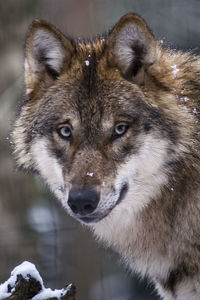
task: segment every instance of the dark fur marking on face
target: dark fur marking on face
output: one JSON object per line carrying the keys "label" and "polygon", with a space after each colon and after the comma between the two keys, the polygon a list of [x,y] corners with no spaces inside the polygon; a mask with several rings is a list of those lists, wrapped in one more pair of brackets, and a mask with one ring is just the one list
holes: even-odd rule
{"label": "dark fur marking on face", "polygon": [[151,105],[146,104],[143,100],[138,98],[139,99],[134,99],[133,105],[131,109],[133,110],[132,114],[135,115],[134,111],[137,111],[135,126],[135,130],[139,132],[144,131],[146,134],[155,128],[157,132],[162,132],[162,138],[164,137],[171,140],[172,143],[175,144],[178,142],[179,133],[178,128],[179,127],[176,121],[175,121],[171,119],[167,116],[165,114],[162,110],[155,107]]}
{"label": "dark fur marking on face", "polygon": [[97,60],[95,51],[94,50],[90,52],[89,52],[88,56],[84,63],[85,63],[85,65],[83,71],[83,81],[85,86],[87,86],[87,90],[89,98],[90,100],[92,96],[96,89],[96,74]]}
{"label": "dark fur marking on face", "polygon": [[52,154],[59,160],[63,158],[63,151],[59,149],[52,149]]}
{"label": "dark fur marking on face", "polygon": [[121,188],[119,197],[116,204],[117,206],[120,202],[121,203],[125,196],[128,191],[128,184],[126,183],[124,184],[123,184],[122,188]]}
{"label": "dark fur marking on face", "polygon": [[178,124],[174,120],[170,119],[164,115],[164,113],[156,108],[151,107],[150,109],[149,107],[149,114],[148,119],[149,117],[149,123],[156,128],[159,128],[163,135],[163,137],[165,137],[168,139],[170,139],[172,143],[176,144],[178,141],[179,134],[178,129]]}
{"label": "dark fur marking on face", "polygon": [[149,123],[151,122],[145,122],[143,126],[145,133],[148,133],[152,128],[151,124]]}
{"label": "dark fur marking on face", "polygon": [[43,136],[48,136],[50,137],[53,130],[53,128],[54,124],[57,119],[57,117],[49,117],[49,118],[41,120],[41,122],[35,122],[31,128],[30,129],[30,133],[27,137],[26,139],[26,143],[30,143],[36,136],[45,137]]}
{"label": "dark fur marking on face", "polygon": [[134,144],[128,142],[124,144],[123,145],[119,155],[115,157],[115,160],[122,163],[123,162],[129,157],[131,157],[131,155],[135,154],[135,156],[138,152],[140,147],[140,145],[137,141],[137,134],[134,134],[135,142]]}

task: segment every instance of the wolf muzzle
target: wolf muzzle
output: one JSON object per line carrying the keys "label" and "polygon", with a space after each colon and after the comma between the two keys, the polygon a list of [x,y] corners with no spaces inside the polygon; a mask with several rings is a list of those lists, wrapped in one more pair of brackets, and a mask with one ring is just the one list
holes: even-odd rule
{"label": "wolf muzzle", "polygon": [[75,189],[70,191],[68,200],[68,204],[74,214],[84,216],[88,215],[94,212],[95,209],[97,208],[100,198],[99,194],[95,191],[86,189]]}

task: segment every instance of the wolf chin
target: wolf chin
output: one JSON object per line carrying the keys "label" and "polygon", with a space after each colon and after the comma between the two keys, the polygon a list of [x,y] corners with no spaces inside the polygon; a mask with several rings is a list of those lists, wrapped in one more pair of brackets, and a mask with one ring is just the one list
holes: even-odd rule
{"label": "wolf chin", "polygon": [[25,74],[26,96],[18,111],[12,134],[15,155],[18,166],[26,170],[39,173],[44,179],[70,215],[91,229],[96,237],[108,246],[117,251],[131,270],[149,278],[154,282],[159,293],[165,300],[200,300],[200,144],[199,140],[200,88],[200,57],[193,54],[163,49],[161,42],[156,40],[142,17],[130,13],[122,17],[109,33],[92,41],[76,40],[65,36],[53,26],[42,20],[37,20],[32,23],[28,32],[25,51]]}

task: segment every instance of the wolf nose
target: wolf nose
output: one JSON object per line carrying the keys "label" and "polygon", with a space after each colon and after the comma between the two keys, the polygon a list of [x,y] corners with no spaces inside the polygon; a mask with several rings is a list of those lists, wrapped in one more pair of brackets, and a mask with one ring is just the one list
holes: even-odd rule
{"label": "wolf nose", "polygon": [[90,190],[71,190],[69,194],[68,204],[73,212],[76,214],[84,215],[91,214],[96,208],[98,204],[99,200],[99,196],[97,193],[97,192]]}

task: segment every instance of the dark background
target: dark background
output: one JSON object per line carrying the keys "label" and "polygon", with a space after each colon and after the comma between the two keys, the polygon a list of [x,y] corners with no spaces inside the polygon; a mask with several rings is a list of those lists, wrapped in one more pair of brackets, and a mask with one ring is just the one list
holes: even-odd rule
{"label": "dark background", "polygon": [[24,42],[28,26],[34,18],[42,18],[57,26],[64,33],[77,37],[92,37],[109,29],[115,24],[122,15],[128,12],[135,12],[141,15],[147,22],[157,38],[163,40],[165,47],[188,50],[194,49],[198,52],[200,36],[200,0],[194,0],[100,0],[28,0],[9,0],[0,2],[0,282],[6,281],[12,268],[26,259],[36,264],[48,288],[62,288],[66,283],[74,282],[78,289],[77,300],[145,300],[158,299],[152,291],[151,283],[146,286],[146,282],[139,282],[136,277],[130,274],[119,261],[117,255],[97,244],[90,233],[65,213],[60,204],[48,191],[47,187],[38,178],[28,174],[23,174],[17,171],[11,154],[9,136],[10,125],[14,117],[17,103],[22,98],[24,91],[23,76]]}

